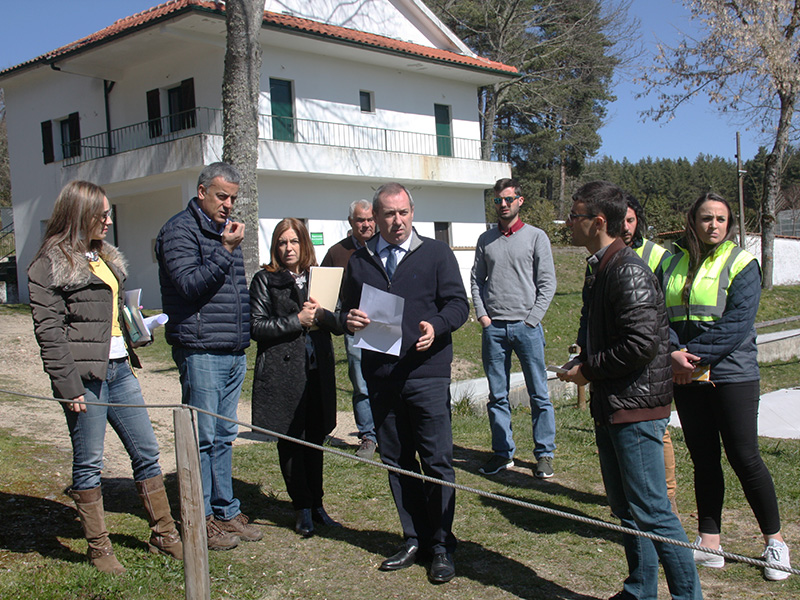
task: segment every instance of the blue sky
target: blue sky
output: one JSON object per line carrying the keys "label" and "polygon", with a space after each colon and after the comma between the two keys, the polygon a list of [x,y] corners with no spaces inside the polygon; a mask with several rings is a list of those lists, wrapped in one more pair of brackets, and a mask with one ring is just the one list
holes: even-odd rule
{"label": "blue sky", "polygon": [[[637,88],[625,77],[617,83],[614,90],[618,100],[609,106],[607,123],[600,132],[604,142],[598,155],[607,155],[618,160],[625,158],[633,162],[648,156],[655,158],[674,158],[685,157],[692,160],[701,153],[735,159],[735,132],[739,128],[742,139],[742,156],[745,161],[755,155],[759,144],[758,134],[732,124],[702,97],[681,108],[671,122],[665,124],[641,121],[638,113],[650,107],[654,99],[635,100],[633,96]],[[4,3],[0,23],[0,70],[16,65],[88,35],[109,25],[115,20],[157,5],[159,0],[19,0]],[[686,11],[680,2],[669,0],[633,0],[631,13],[641,20],[642,41],[651,52],[655,37],[667,41],[675,38],[676,28],[684,30],[690,27]]]}

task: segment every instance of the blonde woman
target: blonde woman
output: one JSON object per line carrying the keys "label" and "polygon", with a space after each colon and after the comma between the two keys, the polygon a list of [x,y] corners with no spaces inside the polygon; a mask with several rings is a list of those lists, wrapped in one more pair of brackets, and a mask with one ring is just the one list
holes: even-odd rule
{"label": "blonde woman", "polygon": [[[112,219],[110,205],[102,188],[87,181],[73,181],[65,186],[57,199],[41,246],[28,271],[30,300],[35,332],[45,370],[50,378],[54,396],[71,401],[62,403],[73,447],[72,484],[68,493],[74,499],[88,544],[88,556],[93,565],[102,572],[121,574],[126,571],[115,556],[105,524],[101,485],[105,429],[107,421],[120,437],[130,457],[137,489],[148,514],[152,532],[149,548],[182,560],[182,544],[171,515],[159,463],[159,448],[144,403],[139,382],[130,368],[142,366],[130,346],[122,318],[126,262],[121,253],[105,241]],[[107,403],[113,406],[93,406],[85,402]]]}

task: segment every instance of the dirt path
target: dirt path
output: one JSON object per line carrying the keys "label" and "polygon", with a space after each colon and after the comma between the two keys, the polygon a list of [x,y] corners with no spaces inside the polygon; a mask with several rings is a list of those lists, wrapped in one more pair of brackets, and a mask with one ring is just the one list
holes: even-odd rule
{"label": "dirt path", "polygon": [[[0,317],[0,388],[51,398],[49,379],[43,371],[30,317],[23,314],[5,314]],[[70,454],[71,446],[62,408],[54,401],[23,399],[3,402],[3,421],[0,427],[36,440],[49,443]],[[174,372],[162,373],[155,371],[159,365],[145,364],[138,374],[146,403],[150,405],[180,404],[180,384]],[[160,465],[166,474],[176,471],[174,447],[172,409],[153,408],[148,411],[161,449]],[[111,428],[107,426],[103,476],[107,478],[131,478],[130,461],[119,439]],[[339,445],[357,445],[354,419],[351,412],[339,412],[337,429],[333,433],[333,443]],[[246,423],[250,421],[250,399],[242,398],[238,413],[239,420]],[[255,438],[249,430],[240,427],[240,436],[234,445],[255,443]]]}

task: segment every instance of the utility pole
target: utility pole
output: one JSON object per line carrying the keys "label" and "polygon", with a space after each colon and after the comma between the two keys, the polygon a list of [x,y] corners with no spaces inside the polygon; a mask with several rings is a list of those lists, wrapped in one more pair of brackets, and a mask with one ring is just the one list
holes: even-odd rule
{"label": "utility pole", "polygon": [[746,249],[746,240],[745,217],[744,208],[743,185],[743,179],[746,172],[742,169],[742,165],[740,145],[740,134],[737,130],[736,135],[736,152],[737,166],[738,188],[739,212],[740,246],[744,249]]}

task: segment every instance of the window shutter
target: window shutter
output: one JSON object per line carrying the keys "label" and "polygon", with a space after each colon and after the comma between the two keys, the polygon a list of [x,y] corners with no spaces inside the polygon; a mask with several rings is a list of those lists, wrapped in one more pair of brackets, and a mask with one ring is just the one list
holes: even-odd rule
{"label": "window shutter", "polygon": [[[181,110],[184,114],[182,118],[184,126],[183,128],[192,128],[196,126],[195,101],[195,94],[194,92],[193,77],[182,81],[180,86],[181,104]],[[190,112],[184,112],[185,111],[192,111]]]}
{"label": "window shutter", "polygon": [[152,138],[161,136],[162,132],[161,116],[160,95],[160,90],[156,88],[147,92],[146,96],[147,102],[147,108],[149,133],[149,137]]}
{"label": "window shutter", "polygon": [[79,156],[81,155],[81,143],[80,141],[81,137],[80,132],[79,113],[75,112],[68,115],[68,123],[70,139],[70,157]]}
{"label": "window shutter", "polygon": [[54,162],[55,158],[54,152],[53,131],[52,121],[48,120],[41,123],[43,160],[44,164],[48,164]]}

